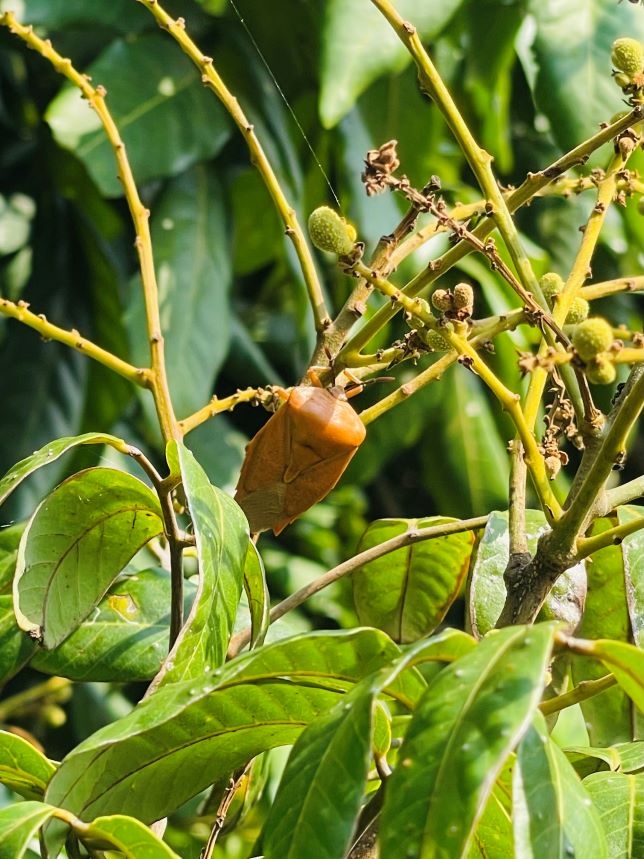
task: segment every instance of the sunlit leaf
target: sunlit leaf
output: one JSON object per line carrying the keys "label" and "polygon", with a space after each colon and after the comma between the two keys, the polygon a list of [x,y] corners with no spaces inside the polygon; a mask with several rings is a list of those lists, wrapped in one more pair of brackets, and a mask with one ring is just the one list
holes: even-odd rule
{"label": "sunlit leaf", "polygon": [[54,764],[24,738],[10,732],[0,731],[0,782],[26,799],[41,799],[48,783],[55,770]]}
{"label": "sunlit leaf", "polygon": [[[508,562],[509,552],[508,516],[506,512],[493,511],[489,514],[488,521],[478,547],[469,582],[468,597],[469,621],[474,632],[483,635],[494,627],[504,604],[506,593],[503,576]],[[563,621],[572,631],[579,622],[586,590],[586,577],[584,566],[580,564],[571,568],[559,577],[546,600],[540,616],[542,620],[557,619]],[[526,510],[526,534],[529,550],[534,553],[539,537],[548,529],[544,514],[538,510]]]}
{"label": "sunlit leaf", "polygon": [[601,819],[608,846],[607,856],[611,859],[624,859],[644,855],[644,774],[629,774],[609,772],[602,772],[589,775],[583,783],[593,801]]}
{"label": "sunlit leaf", "polygon": [[[354,599],[359,619],[362,623],[384,629],[395,641],[406,642],[413,641],[430,632],[438,625],[458,594],[467,571],[474,541],[474,534],[468,531],[413,544],[385,555],[358,568],[352,574]],[[454,520],[434,517],[420,520],[386,519],[372,522],[361,540],[358,551],[364,551],[407,531],[444,524]]]}
{"label": "sunlit leaf", "polygon": [[[95,86],[102,84],[107,90],[107,103],[127,147],[128,156],[136,181],[145,182],[158,177],[178,174],[199,160],[214,155],[227,140],[231,129],[224,111],[202,85],[197,71],[172,41],[155,32],[128,40],[115,40],[87,70]],[[74,88],[66,86],[54,100],[47,111],[47,119],[58,142],[66,148],[72,149],[83,163],[105,196],[121,196],[123,188],[118,179],[113,151],[97,116]]]}
{"label": "sunlit leaf", "polygon": [[138,549],[163,530],[158,498],[143,482],[123,472],[105,468],[94,468],[77,473],[57,487],[39,506],[24,531],[19,550],[14,588],[15,609],[20,627],[42,641],[46,648],[54,647],[65,639],[95,607],[117,575]]}
{"label": "sunlit leaf", "polygon": [[191,611],[166,661],[153,685],[172,683],[192,677],[201,677],[224,661],[240,597],[249,539],[246,520],[240,509],[231,498],[211,484],[203,470],[192,454],[184,445],[172,442],[168,449],[168,458],[171,465],[180,465],[184,491],[192,519],[199,565],[199,584]]}
{"label": "sunlit leaf", "polygon": [[553,640],[554,624],[542,624],[532,627],[514,627],[489,634],[475,650],[445,668],[430,684],[415,712],[399,753],[398,765],[388,781],[380,834],[382,859],[399,857],[401,832],[405,834],[406,857],[451,856],[461,856],[471,841],[474,829],[482,814],[495,781],[513,747],[525,732],[543,691]]}
{"label": "sunlit leaf", "polygon": [[556,859],[565,859],[569,856],[592,856],[596,859],[612,857],[606,850],[606,843],[600,819],[575,771],[563,752],[549,736],[542,716],[536,713],[534,721],[519,745],[513,788],[515,815],[515,833],[518,854],[529,859],[540,859],[547,856]]}
{"label": "sunlit leaf", "polygon": [[[204,672],[188,680],[162,686],[140,703],[131,714],[103,728],[79,745],[64,759],[50,783],[45,798],[85,819],[101,814],[128,813],[147,823],[156,820],[265,750],[294,742],[304,726],[333,706],[345,690],[401,653],[385,635],[375,630],[365,629],[344,633],[307,634],[258,649],[229,662],[217,671]],[[408,671],[389,692],[407,701],[416,698],[424,686]],[[189,780],[179,776],[189,770]]]}
{"label": "sunlit leaf", "polygon": [[13,859],[22,859],[34,837],[45,822],[51,818],[57,809],[43,803],[35,801],[24,801],[0,809],[0,842],[4,855]]}

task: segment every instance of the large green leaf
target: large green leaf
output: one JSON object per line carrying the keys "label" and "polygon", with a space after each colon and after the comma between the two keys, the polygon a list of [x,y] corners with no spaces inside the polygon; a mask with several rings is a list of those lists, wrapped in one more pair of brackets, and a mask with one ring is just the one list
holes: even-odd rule
{"label": "large green leaf", "polygon": [[90,444],[108,444],[113,446],[118,450],[124,451],[126,444],[123,440],[110,435],[90,432],[81,435],[56,439],[14,465],[0,480],[0,504],[4,501],[15,488],[27,477],[41,467],[57,460],[62,454],[79,445]]}
{"label": "large green leaf", "polygon": [[[127,813],[147,823],[162,817],[211,784],[228,775],[259,753],[275,746],[292,744],[306,724],[332,707],[342,692],[401,653],[385,635],[369,628],[345,633],[319,633],[279,642],[234,659],[218,671],[204,672],[186,681],[164,685],[140,703],[129,715],[95,733],[68,754],[51,780],[46,799],[86,819],[99,814]],[[423,684],[407,671],[396,694],[405,700],[417,697]]]}
{"label": "large green leaf", "polygon": [[426,430],[427,443],[422,446],[423,477],[438,508],[461,518],[467,515],[481,515],[503,502],[507,495],[507,482],[509,469],[507,451],[507,440],[500,435],[494,420],[491,404],[479,380],[460,366],[451,368],[446,382],[430,386],[433,401]]}
{"label": "large green leaf", "polygon": [[35,801],[24,801],[0,809],[0,844],[2,848],[2,855],[12,859],[22,859],[41,826],[55,814],[56,809],[43,803]]}
{"label": "large green leaf", "polygon": [[19,549],[14,588],[14,606],[19,625],[49,648],[55,647],[74,631],[98,603],[117,575],[138,549],[163,530],[158,498],[143,482],[123,472],[105,468],[94,468],[77,473],[61,484],[39,506],[24,531]]}
{"label": "large green leaf", "polygon": [[293,749],[266,824],[262,841],[266,857],[301,857],[310,849],[311,831],[316,833],[316,855],[323,859],[338,859],[345,856],[364,796],[371,750],[385,754],[391,743],[391,717],[377,697],[385,690],[389,695],[403,695],[409,706],[425,686],[419,686],[414,667],[437,661],[453,661],[477,646],[470,637],[458,631],[448,629],[439,635],[423,640],[408,648],[388,666],[373,672],[344,696],[329,713],[316,720],[303,731]]}
{"label": "large green leaf", "polygon": [[183,444],[172,442],[168,448],[168,461],[173,470],[179,467],[182,475],[183,487],[192,521],[199,563],[199,584],[191,612],[153,686],[172,683],[192,677],[200,677],[223,663],[232,631],[242,589],[244,570],[249,539],[247,522],[239,507],[231,498],[211,484],[203,470],[190,451]]}
{"label": "large green leaf", "polygon": [[[352,575],[354,600],[360,622],[383,629],[395,640],[401,642],[413,641],[431,632],[440,622],[459,592],[468,568],[474,541],[473,532],[465,532],[416,543],[390,553],[355,570]],[[360,542],[359,551],[363,551],[408,531],[442,524],[453,520],[437,517],[425,519],[385,519],[372,522]]]}
{"label": "large green leaf", "polygon": [[[126,682],[150,680],[159,670],[168,650],[170,597],[171,593],[169,572],[158,569],[148,569],[119,579],[113,584],[92,614],[61,644],[51,651],[38,650],[30,664],[39,671],[80,681]],[[194,588],[185,583],[190,597],[194,597]]]}
{"label": "large green leaf", "polygon": [[[603,0],[572,0],[563,4],[557,0],[531,0],[530,10],[537,23],[536,38],[533,47],[537,68],[535,96],[540,110],[550,121],[552,133],[562,149],[569,150],[597,131],[599,123],[609,121],[612,115],[623,108],[623,95],[611,78],[611,44],[617,37],[628,36],[644,40],[644,19],[640,9],[629,3],[617,4]],[[583,110],[577,109],[580,104],[584,105]]]}
{"label": "large green leaf", "polygon": [[28,741],[15,734],[0,730],[0,782],[15,792],[27,799],[42,799],[48,783],[55,770],[54,764],[50,761]]}
{"label": "large green leaf", "polygon": [[[370,758],[374,690],[365,689],[361,683],[327,714],[317,719],[301,734],[292,751],[265,828],[262,842],[265,859],[300,859],[314,851],[316,859],[340,859],[345,856],[363,799]],[[311,840],[313,832],[315,839],[314,848]]]}
{"label": "large green leaf", "polygon": [[[405,48],[384,18],[372,5],[359,0],[330,0],[326,5],[326,19],[324,27],[321,72],[320,114],[324,125],[330,127],[336,124],[353,106],[359,95],[379,76],[392,72],[399,72],[412,60]],[[420,4],[412,0],[397,0],[396,10],[413,25],[425,39],[430,39],[438,34],[461,4],[462,0],[444,0],[439,4]]]}
{"label": "large green leaf", "polygon": [[[199,160],[213,156],[229,138],[230,126],[225,114],[214,97],[205,90],[195,69],[174,43],[162,34],[154,33],[126,41],[115,40],[87,70],[95,86],[101,84],[107,89],[107,103],[127,147],[128,156],[137,182],[142,183],[158,177],[176,175]],[[82,161],[105,196],[120,196],[123,188],[117,177],[114,154],[97,116],[81,98],[77,90],[70,86],[64,88],[47,110],[47,119],[58,142],[66,148],[72,149]]]}
{"label": "large green leaf", "polygon": [[496,779],[512,749],[525,731],[537,707],[544,687],[553,641],[554,624],[541,624],[533,627],[514,627],[489,634],[474,651],[448,666],[432,681],[416,709],[399,753],[399,764],[387,784],[380,835],[382,859],[400,857],[400,838],[404,833],[406,859],[464,856]]}
{"label": "large green leaf", "polygon": [[[576,634],[587,639],[609,638],[619,641],[629,641],[631,633],[627,599],[629,590],[625,576],[624,550],[622,546],[610,546],[595,553],[587,566],[588,590],[585,608],[581,622]],[[607,690],[580,703],[592,745],[605,746],[633,739],[633,719],[632,704],[622,689],[615,687]],[[571,674],[575,683],[597,679],[606,674],[605,666],[598,660],[578,655],[571,662]],[[616,518],[597,520],[593,525],[591,534],[599,534],[617,524]],[[633,575],[637,577],[637,571],[633,569]]]}
{"label": "large green leaf", "polygon": [[600,819],[575,771],[560,748],[549,736],[543,717],[536,713],[534,722],[519,745],[513,783],[514,816],[517,853],[526,859],[540,859],[547,856],[553,859],[565,859],[571,855],[598,858],[614,855],[607,852],[604,834]]}
{"label": "large green leaf", "polygon": [[[508,512],[491,511],[483,535],[479,543],[475,562],[472,569],[468,589],[468,621],[475,634],[483,635],[494,627],[504,604],[506,593],[503,577],[509,556]],[[579,623],[586,593],[586,574],[583,564],[578,564],[560,576],[547,598],[540,615],[541,620],[557,619],[564,622],[570,630],[575,629]],[[534,552],[539,538],[548,529],[544,514],[539,510],[526,510],[526,534],[529,551]]]}
{"label": "large green leaf", "polygon": [[644,774],[630,774],[606,772],[589,775],[583,783],[600,815],[608,846],[608,856],[612,859],[629,859],[644,855]]}
{"label": "large green leaf", "polygon": [[466,63],[465,86],[470,96],[480,126],[480,142],[493,156],[499,172],[507,174],[512,165],[510,102],[512,91],[512,66],[516,58],[514,47],[516,33],[524,17],[522,8],[516,4],[501,4],[484,0],[468,8],[469,40],[470,49],[466,53]]}
{"label": "large green leaf", "polygon": [[[213,168],[200,164],[169,181],[155,205],[151,223],[167,369],[175,412],[182,418],[203,406],[211,396],[216,375],[228,350],[230,331],[230,318],[228,298],[231,276],[227,217],[222,199],[223,190]],[[130,306],[127,313],[132,359],[137,366],[145,366],[149,361],[147,340],[144,335],[146,322],[142,288],[137,276],[130,292]]]}

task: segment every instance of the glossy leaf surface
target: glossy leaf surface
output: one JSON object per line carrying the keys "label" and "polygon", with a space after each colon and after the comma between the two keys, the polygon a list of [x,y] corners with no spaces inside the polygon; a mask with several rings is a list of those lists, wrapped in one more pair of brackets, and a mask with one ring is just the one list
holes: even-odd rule
{"label": "glossy leaf surface", "polygon": [[[394,640],[406,643],[415,640],[432,631],[440,622],[459,592],[468,568],[474,542],[473,532],[464,532],[417,543],[390,553],[355,570],[352,575],[354,600],[359,619],[362,623],[384,629]],[[363,551],[410,530],[440,525],[451,520],[436,517],[417,520],[378,520],[370,524],[359,545],[358,551]]]}
{"label": "glossy leaf surface", "polygon": [[0,731],[0,782],[26,799],[41,799],[48,783],[55,770],[54,764],[50,761],[30,743],[18,735],[5,731]]}
{"label": "glossy leaf surface", "polygon": [[[102,814],[126,813],[148,822],[159,818],[261,752],[276,746],[292,744],[306,724],[335,705],[339,694],[399,652],[383,634],[369,629],[345,633],[311,634],[270,645],[231,661],[223,669],[160,687],[136,707],[132,713],[95,733],[68,755],[52,779],[46,798],[84,818]],[[412,674],[393,691],[405,701],[418,695],[423,687]],[[188,780],[177,777],[188,766],[192,777]]]}
{"label": "glossy leaf surface", "polygon": [[201,677],[223,663],[233,627],[242,588],[245,559],[248,545],[247,525],[244,516],[230,497],[212,485],[203,470],[190,451],[181,444],[172,443],[168,450],[168,457],[172,465],[180,465],[184,491],[192,519],[200,571],[198,588],[190,613],[164,666],[154,682],[154,686],[172,683],[194,677]]}
{"label": "glossy leaf surface", "polygon": [[400,841],[404,837],[407,857],[462,856],[470,843],[495,781],[513,747],[525,731],[541,696],[552,645],[553,625],[545,624],[531,628],[515,627],[490,634],[473,652],[445,668],[432,682],[415,712],[399,753],[399,764],[388,782],[381,827],[381,859],[399,857]]}
{"label": "glossy leaf surface", "polygon": [[54,647],[70,635],[98,603],[116,576],[139,548],[162,531],[161,514],[157,497],[144,483],[125,473],[113,469],[95,468],[78,473],[64,482],[39,506],[24,532],[20,545],[14,585],[15,610],[21,627],[42,640],[46,648]]}

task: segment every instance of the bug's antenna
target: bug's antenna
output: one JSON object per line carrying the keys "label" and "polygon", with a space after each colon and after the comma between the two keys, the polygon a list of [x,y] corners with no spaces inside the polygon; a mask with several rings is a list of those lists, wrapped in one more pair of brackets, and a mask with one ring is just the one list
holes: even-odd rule
{"label": "bug's antenna", "polygon": [[247,34],[253,47],[269,75],[277,91],[287,108],[296,126],[322,175],[339,210],[342,211],[342,207],[331,182],[307,135],[303,127],[258,44],[240,12],[234,0],[229,0],[230,5]]}

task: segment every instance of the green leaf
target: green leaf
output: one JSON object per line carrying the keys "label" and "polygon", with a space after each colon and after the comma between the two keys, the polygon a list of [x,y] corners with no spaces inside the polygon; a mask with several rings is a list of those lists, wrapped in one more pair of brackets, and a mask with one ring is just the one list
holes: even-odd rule
{"label": "green leaf", "polygon": [[[359,95],[379,76],[392,72],[399,72],[411,61],[411,57],[383,16],[374,7],[359,0],[330,0],[326,5],[321,68],[320,116],[325,127],[331,128],[352,108]],[[397,0],[396,10],[413,25],[424,39],[429,40],[438,34],[461,4],[463,0],[444,0],[439,4],[419,4],[413,0]]]}
{"label": "green leaf", "polygon": [[0,504],[4,501],[17,486],[27,477],[41,467],[55,461],[67,451],[79,445],[90,444],[108,444],[122,452],[126,452],[126,443],[117,437],[99,433],[89,432],[81,435],[56,439],[14,465],[0,480]]}
{"label": "green leaf", "polygon": [[262,842],[265,859],[298,859],[311,853],[313,836],[316,859],[337,859],[346,855],[364,797],[364,789],[369,767],[374,689],[365,689],[361,683],[327,714],[317,719],[303,731],[293,749],[265,826]]}
{"label": "green leaf", "polygon": [[[146,823],[161,818],[191,797],[267,749],[293,743],[305,725],[331,708],[345,690],[401,653],[387,637],[375,630],[363,629],[345,633],[314,633],[269,645],[233,660],[217,671],[201,674],[188,680],[162,686],[136,706],[130,714],[100,730],[79,745],[63,761],[51,781],[46,795],[48,800],[86,819],[99,814],[129,813]],[[424,686],[413,672],[407,672],[390,692],[405,701],[416,698]]]}
{"label": "green leaf", "polygon": [[[151,221],[151,236],[154,249],[168,375],[175,413],[184,418],[205,404],[211,396],[216,375],[228,350],[230,335],[230,316],[228,296],[231,280],[229,253],[228,221],[223,202],[223,190],[212,167],[200,164],[169,181],[156,203]],[[127,318],[131,344],[131,360],[138,366],[145,366],[149,361],[148,343],[145,337],[145,308],[140,278],[133,279]]]}
{"label": "green leaf", "polygon": [[628,859],[644,855],[644,774],[630,775],[622,773],[602,772],[589,775],[583,783],[600,815],[608,846],[608,856],[612,859]]}
{"label": "green leaf", "polygon": [[425,431],[432,442],[421,447],[423,474],[438,508],[445,513],[460,518],[470,515],[482,515],[505,501],[507,494],[508,458],[506,449],[507,440],[500,435],[494,420],[492,407],[478,379],[458,366],[450,369],[447,383],[431,386],[430,415]]}
{"label": "green leaf", "polygon": [[[623,546],[610,546],[593,554],[591,563],[587,564],[587,595],[585,609],[576,634],[585,639],[611,638],[620,641],[629,641],[631,633],[628,606],[628,588],[625,577],[626,567]],[[632,704],[622,689],[615,687],[581,702],[581,707],[591,743],[598,746],[605,746],[632,739],[633,721]],[[596,659],[578,655],[571,661],[571,673],[574,683],[597,679],[606,674],[605,666]],[[618,524],[615,517],[595,520],[590,535],[597,535]]]}
{"label": "green leaf", "polygon": [[383,690],[394,696],[403,693],[409,707],[424,687],[418,687],[414,666],[433,661],[447,661],[456,659],[476,646],[472,638],[449,628],[439,635],[423,640],[408,648],[388,665],[370,674],[343,697],[329,713],[315,720],[300,736],[293,749],[265,827],[262,841],[266,857],[299,857],[306,854],[312,832],[316,833],[316,857],[331,859],[345,856],[363,801],[371,750],[385,754],[391,744],[391,716],[377,697]]}
{"label": "green leaf", "polygon": [[12,859],[23,859],[32,840],[44,823],[55,814],[56,809],[43,803],[35,801],[24,801],[0,809],[0,843],[2,847],[3,855]]}
{"label": "green leaf", "polygon": [[[383,556],[356,569],[352,575],[354,600],[360,623],[384,629],[395,641],[406,642],[413,641],[431,632],[440,622],[458,594],[468,569],[474,541],[473,532],[463,532],[416,543]],[[358,551],[369,549],[405,532],[438,525],[456,520],[438,517],[423,519],[385,519],[372,522],[360,542]]]}
{"label": "green leaf", "polygon": [[123,472],[105,468],[93,468],[75,474],[56,488],[39,506],[24,531],[20,546],[14,586],[15,611],[20,627],[42,641],[46,648],[53,648],[72,633],[98,603],[117,575],[138,549],[163,530],[158,498],[143,482]]}
{"label": "green leaf", "polygon": [[94,28],[104,27],[126,33],[141,29],[150,23],[143,10],[131,4],[130,0],[114,0],[107,4],[88,6],[85,0],[21,0],[19,20],[35,26],[59,30],[68,27],[90,26]]}
{"label": "green leaf", "polygon": [[224,662],[240,598],[249,539],[247,522],[241,510],[233,500],[210,483],[205,473],[190,451],[181,444],[173,442],[168,446],[168,461],[173,471],[179,468],[182,475],[183,487],[193,525],[200,571],[197,593],[190,613],[163,668],[153,683],[153,687],[201,676]]}
{"label": "green leaf", "polygon": [[[493,629],[504,604],[506,593],[503,576],[509,557],[508,512],[492,511],[479,544],[469,583],[468,594],[469,624],[476,635],[483,635]],[[556,619],[563,621],[572,630],[578,625],[583,607],[586,588],[586,576],[583,563],[565,571],[556,582],[548,597],[540,614],[540,620]],[[534,552],[539,538],[547,528],[544,514],[539,510],[526,510],[526,534],[529,551]]]}
{"label": "green leaf", "polygon": [[17,673],[28,660],[36,648],[36,644],[18,627],[13,606],[13,597],[11,593],[12,583],[15,573],[19,543],[24,529],[24,523],[0,529],[0,688],[13,676]]}
{"label": "green leaf", "polygon": [[[164,35],[154,33],[125,41],[115,40],[87,70],[95,86],[102,84],[107,90],[107,105],[126,144],[128,156],[136,181],[140,184],[155,178],[176,175],[198,161],[211,157],[223,146],[230,134],[230,125],[225,113],[217,101],[203,86],[197,71],[174,43]],[[98,118],[74,87],[65,87],[48,108],[46,118],[56,139],[64,148],[73,149],[105,196],[122,196],[122,186],[117,177],[114,154]]]}
{"label": "green leaf", "polygon": [[480,127],[479,135],[481,144],[493,155],[498,170],[506,175],[512,166],[510,102],[512,91],[512,67],[516,59],[514,44],[517,31],[524,18],[523,10],[515,4],[501,4],[492,0],[471,5],[468,10],[470,49],[466,54],[465,88],[470,96]]}
{"label": "green leaf", "polygon": [[36,649],[36,642],[32,640],[19,628],[14,611],[14,603],[12,595],[1,595],[0,600],[0,686],[2,686],[26,664]]}
{"label": "green leaf", "polygon": [[0,731],[0,782],[10,789],[27,799],[42,799],[47,785],[56,768],[53,764],[30,743],[18,735],[4,731]]}
{"label": "green leaf", "polygon": [[[634,642],[640,647],[644,646],[644,530],[639,530],[625,538],[620,546],[623,555],[625,591],[631,630]],[[644,514],[644,508],[633,505],[628,505],[617,508],[617,518],[619,525],[641,518]],[[608,637],[605,632],[602,637]]]}
{"label": "green leaf", "polygon": [[[167,570],[147,569],[119,579],[113,584],[92,614],[61,644],[51,651],[38,651],[31,661],[32,666],[42,672],[78,681],[115,682],[149,681],[158,671],[167,655],[169,631],[170,579]],[[194,598],[194,588],[186,583],[187,594]]]}
{"label": "green leaf", "polygon": [[601,858],[614,855],[607,852],[604,833],[599,816],[590,801],[582,783],[563,752],[549,736],[544,718],[536,713],[533,723],[519,745],[513,787],[515,830],[517,853],[526,859],[540,859],[547,856],[553,859],[565,859],[570,856]]}
{"label": "green leaf", "polygon": [[472,845],[467,853],[467,859],[506,859],[511,856],[516,856],[512,823],[511,786],[512,773],[516,764],[514,755],[510,755],[501,773],[495,783],[473,837]]}
{"label": "green leaf", "polygon": [[[569,150],[597,131],[600,122],[606,122],[624,106],[621,90],[615,85],[611,75],[611,45],[616,38],[626,35],[644,41],[644,19],[640,9],[628,3],[620,4],[607,3],[603,0],[572,0],[563,4],[557,0],[532,0],[529,10],[536,20],[537,30],[533,51],[537,66],[536,88],[534,93],[539,109],[550,121],[552,133],[562,150]],[[584,110],[576,109],[583,102]]]}
{"label": "green leaf", "polygon": [[575,652],[582,653],[602,662],[613,674],[619,685],[641,712],[644,712],[644,651],[625,642],[609,640],[579,641],[571,639],[572,648]]}
{"label": "green leaf", "polygon": [[495,781],[512,749],[526,730],[543,693],[556,624],[540,624],[533,627],[514,627],[489,634],[474,651],[446,667],[431,683],[416,709],[399,753],[399,763],[387,784],[380,834],[382,859],[399,859],[402,833],[404,835],[405,857],[462,856],[470,843]]}
{"label": "green leaf", "polygon": [[255,544],[251,541],[248,546],[248,550],[244,570],[244,586],[250,614],[252,634],[251,639],[251,648],[262,644],[270,623],[270,597],[267,586],[263,562]]}
{"label": "green leaf", "polygon": [[85,838],[106,841],[128,859],[181,859],[181,857],[159,838],[146,826],[134,818],[121,815],[96,817],[87,827],[75,827],[78,834]]}

